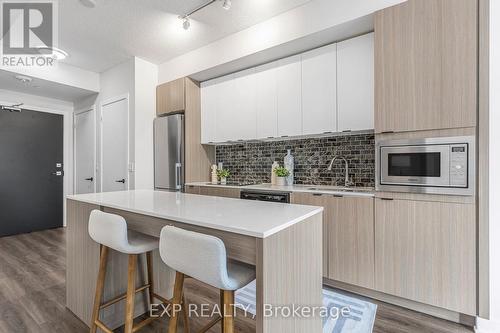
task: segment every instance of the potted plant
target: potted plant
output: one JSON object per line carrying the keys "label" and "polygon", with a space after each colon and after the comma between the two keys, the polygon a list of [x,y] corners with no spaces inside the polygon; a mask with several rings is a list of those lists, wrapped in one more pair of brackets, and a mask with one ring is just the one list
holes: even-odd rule
{"label": "potted plant", "polygon": [[224,185],[227,183],[227,177],[231,176],[229,170],[225,169],[221,169],[217,171],[217,175],[220,180],[220,182],[223,186]]}
{"label": "potted plant", "polygon": [[277,177],[277,185],[282,186],[284,186],[286,183],[286,176],[287,178],[290,174],[289,170],[283,167],[280,166],[276,168],[275,167],[274,171]]}

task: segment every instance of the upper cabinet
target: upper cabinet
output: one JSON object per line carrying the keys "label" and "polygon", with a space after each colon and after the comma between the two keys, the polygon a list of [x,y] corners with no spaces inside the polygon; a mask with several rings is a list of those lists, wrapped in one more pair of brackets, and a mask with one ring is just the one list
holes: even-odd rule
{"label": "upper cabinet", "polygon": [[337,44],[337,98],[338,132],[373,129],[374,126],[374,34],[370,33],[362,36],[344,41]]}
{"label": "upper cabinet", "polygon": [[277,74],[277,95],[278,117],[278,136],[281,137],[302,135],[302,119],[301,68],[301,57],[299,55],[280,60],[278,63]]}
{"label": "upper cabinet", "polygon": [[304,53],[202,83],[202,143],[210,144],[233,141],[322,134],[324,133],[373,129],[373,89],[373,33],[337,44],[333,44]]}
{"label": "upper cabinet", "polygon": [[186,106],[185,101],[185,78],[182,78],[157,86],[156,101],[156,110],[157,116],[159,116],[174,112],[184,111]]}
{"label": "upper cabinet", "polygon": [[391,131],[405,131],[472,127],[476,125],[477,103],[478,2],[469,0],[428,0],[422,1],[410,0],[399,5],[382,10],[375,14],[375,128],[377,133]]}
{"label": "upper cabinet", "polygon": [[328,46],[316,49],[302,54],[302,134],[307,135],[328,132],[335,132],[337,129],[337,119],[336,115],[337,103],[337,50],[337,45],[333,44]]}

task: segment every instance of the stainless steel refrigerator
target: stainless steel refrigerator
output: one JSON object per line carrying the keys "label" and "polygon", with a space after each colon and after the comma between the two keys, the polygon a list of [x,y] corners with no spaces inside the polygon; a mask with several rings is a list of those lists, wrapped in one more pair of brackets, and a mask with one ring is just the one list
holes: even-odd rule
{"label": "stainless steel refrigerator", "polygon": [[174,191],[181,191],[184,186],[184,114],[175,114],[154,119],[154,177],[155,189],[159,190]]}

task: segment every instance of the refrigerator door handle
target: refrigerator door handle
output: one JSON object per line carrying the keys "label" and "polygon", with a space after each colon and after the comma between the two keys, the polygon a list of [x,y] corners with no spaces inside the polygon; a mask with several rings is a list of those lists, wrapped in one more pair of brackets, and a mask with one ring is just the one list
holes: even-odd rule
{"label": "refrigerator door handle", "polygon": [[181,173],[182,164],[180,163],[176,163],[175,166],[175,181],[176,189],[181,191],[182,187],[180,183]]}

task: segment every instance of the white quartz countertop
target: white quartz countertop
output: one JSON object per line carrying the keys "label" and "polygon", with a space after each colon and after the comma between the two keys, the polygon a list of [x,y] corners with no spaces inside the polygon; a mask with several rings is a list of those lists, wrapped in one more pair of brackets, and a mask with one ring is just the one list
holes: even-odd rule
{"label": "white quartz countertop", "polygon": [[176,192],[168,192],[148,190],[133,190],[128,191],[97,193],[74,195],[68,195],[69,199],[107,207],[194,225],[216,229],[259,238],[265,238],[274,234],[323,211],[322,207],[266,202],[217,197],[188,194]]}
{"label": "white quartz countertop", "polygon": [[272,185],[268,183],[263,184],[239,186],[229,185],[213,184],[205,182],[194,182],[190,183],[186,183],[185,186],[198,186],[234,188],[245,190],[257,190],[266,191],[287,192],[316,193],[336,195],[346,196],[365,197],[375,197],[375,189],[371,188],[363,188],[351,187],[346,190],[341,187],[318,185],[300,185],[284,186]]}

